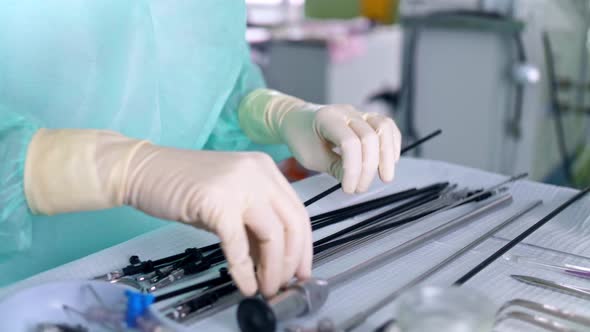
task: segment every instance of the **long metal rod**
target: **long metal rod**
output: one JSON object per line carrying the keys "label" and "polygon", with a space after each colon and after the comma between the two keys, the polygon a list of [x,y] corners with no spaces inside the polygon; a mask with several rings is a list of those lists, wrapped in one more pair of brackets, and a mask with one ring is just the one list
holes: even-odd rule
{"label": "long metal rod", "polygon": [[522,299],[515,299],[505,303],[498,311],[498,315],[505,311],[509,308],[514,307],[520,307],[550,315],[561,319],[570,322],[582,325],[590,328],[590,317],[581,315],[573,312],[560,309],[556,307],[545,304],[538,303],[533,301]]}
{"label": "long metal rod", "polygon": [[558,291],[582,298],[586,300],[590,300],[590,289],[564,283],[544,279],[531,276],[517,275],[511,275],[511,277],[519,281],[533,286],[540,287],[553,291]]}
{"label": "long metal rod", "polygon": [[[340,237],[337,239],[333,239],[327,243],[320,243],[316,249],[319,250],[325,250],[328,248],[338,246],[342,244],[346,244],[357,240],[381,234],[389,234],[394,228],[396,229],[399,227],[394,223],[390,223],[380,226],[374,226],[367,230],[360,231],[352,235],[349,235],[345,237]],[[442,207],[436,211],[432,211],[438,214],[473,201],[477,200],[478,198],[489,194],[496,190],[495,186],[488,190],[473,196],[466,197],[451,204]],[[418,222],[430,217],[432,213],[430,212],[415,217],[419,217],[412,222]]]}
{"label": "long metal rod", "polygon": [[504,257],[505,260],[512,263],[522,265],[563,273],[568,275],[586,279],[590,279],[590,268],[582,266],[564,263],[557,264],[552,261],[544,260],[539,258],[508,254],[505,254]]}
{"label": "long metal rod", "polygon": [[521,242],[564,210],[585,196],[590,192],[590,187],[589,187],[581,191],[552,211],[547,215],[532,226],[520,234],[510,242],[494,253],[478,265],[456,281],[454,285],[462,285],[484,269],[519,243]]}
{"label": "long metal rod", "polygon": [[[572,258],[586,260],[586,261],[590,261],[590,257],[578,254],[571,253],[560,250],[558,250],[551,248],[541,246],[531,243],[526,242],[522,242],[518,244],[518,245],[532,248],[553,253],[558,255],[567,256]],[[495,235],[497,236],[493,236],[493,239],[500,241],[506,242],[507,243],[511,241],[512,241],[512,239],[508,239],[500,236]]]}
{"label": "long metal rod", "polygon": [[430,240],[448,233],[461,224],[471,221],[475,218],[485,213],[509,203],[513,200],[511,194],[505,194],[474,210],[455,218],[448,222],[412,239],[403,243],[376,256],[329,278],[327,283],[332,287],[336,287],[341,284],[359,277],[368,271],[373,270],[388,262],[409,252],[425,244]]}
{"label": "long metal rod", "polygon": [[[508,184],[524,178],[528,176],[528,173],[523,173],[518,175],[510,177],[510,178],[495,185],[475,195],[465,198],[445,207],[437,212],[440,213],[454,208],[476,200],[496,191]],[[370,231],[377,233],[381,233],[387,230],[383,229],[376,229],[375,227]],[[424,216],[416,221],[420,221],[430,216]],[[321,239],[319,242],[322,243]]]}
{"label": "long metal rod", "polygon": [[357,327],[378,310],[390,303],[406,290],[422,282],[450,264],[469,251],[490,238],[494,234],[498,232],[514,222],[524,215],[541,205],[542,201],[538,200],[529,204],[501,223],[447,258],[402,286],[373,305],[352,317],[339,326],[343,331],[348,331]]}
{"label": "long metal rod", "polygon": [[[476,210],[455,218],[449,222],[383,253],[332,277],[328,280],[310,279],[306,281],[301,281],[285,290],[271,299],[249,298],[242,301],[238,307],[237,313],[239,326],[242,331],[275,331],[279,323],[298,317],[317,312],[325,302],[331,289],[360,275],[375,269],[425,244],[438,236],[444,236],[463,224],[466,224],[476,217],[512,201],[511,194],[504,194],[485,204],[480,204]],[[493,187],[487,192],[483,192],[472,196],[462,204],[476,200],[480,198],[488,198],[490,194],[508,183],[527,176],[523,174],[509,179]]]}
{"label": "long metal rod", "polygon": [[[347,254],[370,241],[377,240],[382,237],[388,236],[393,232],[399,231],[408,227],[416,221],[403,225],[402,225],[392,230],[384,232],[383,234],[379,234],[353,241],[327,250],[314,256],[314,267],[317,267],[325,262],[329,258],[335,259],[336,257],[340,257]],[[392,223],[410,217],[414,216],[429,210],[435,210],[441,205],[441,201],[446,204],[447,199],[442,198],[432,201],[408,211],[402,213],[391,218],[375,224],[380,226],[384,223]]]}
{"label": "long metal rod", "polygon": [[[427,217],[432,217],[432,216],[442,212],[442,209],[455,202],[444,196],[435,200],[393,217],[393,218],[384,220],[371,226],[370,230],[388,224],[395,223],[405,218],[410,218],[419,216],[427,213],[427,215],[419,218],[411,222],[392,229],[367,236],[358,239],[344,244],[336,246],[328,251],[340,254],[347,249],[349,251],[371,242],[376,241],[391,235],[394,232],[398,232],[411,226],[418,222],[423,220]],[[363,231],[360,230],[349,235],[351,236],[357,235]],[[444,195],[449,193],[440,193]]]}
{"label": "long metal rod", "polygon": [[497,319],[496,326],[508,320],[515,320],[525,322],[534,326],[539,327],[548,331],[557,332],[581,332],[581,331],[565,326],[558,322],[548,319],[544,317],[523,312],[519,311],[513,311],[508,313]]}

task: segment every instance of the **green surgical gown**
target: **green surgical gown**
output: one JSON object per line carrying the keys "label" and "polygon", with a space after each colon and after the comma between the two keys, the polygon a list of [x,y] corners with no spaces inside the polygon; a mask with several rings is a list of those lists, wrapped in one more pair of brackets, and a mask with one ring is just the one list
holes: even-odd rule
{"label": "green surgical gown", "polygon": [[54,216],[32,216],[28,208],[23,189],[23,170],[29,141],[38,128],[89,128],[114,130],[131,137],[146,139],[161,145],[192,149],[227,150],[264,150],[277,160],[289,156],[286,147],[266,147],[254,145],[242,132],[237,121],[237,108],[241,99],[251,91],[263,86],[261,75],[250,59],[248,46],[245,40],[246,12],[244,0],[167,0],[123,1],[119,0],[79,1],[5,0],[0,3],[0,287],[124,241],[166,224],[128,208]]}

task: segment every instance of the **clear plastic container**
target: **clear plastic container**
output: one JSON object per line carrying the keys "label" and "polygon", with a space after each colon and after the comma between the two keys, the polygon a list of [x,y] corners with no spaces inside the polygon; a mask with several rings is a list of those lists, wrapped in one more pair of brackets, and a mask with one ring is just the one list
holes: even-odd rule
{"label": "clear plastic container", "polygon": [[495,318],[496,308],[492,301],[480,293],[465,287],[419,287],[411,290],[399,297],[397,308],[397,326],[401,332],[423,332],[434,331],[457,332],[488,332],[492,330]]}

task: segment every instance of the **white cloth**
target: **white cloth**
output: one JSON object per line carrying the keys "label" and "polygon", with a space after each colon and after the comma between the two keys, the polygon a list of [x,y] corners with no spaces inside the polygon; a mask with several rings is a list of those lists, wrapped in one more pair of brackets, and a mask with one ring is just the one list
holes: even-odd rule
{"label": "white cloth", "polygon": [[[574,194],[575,190],[526,181],[512,185],[510,192],[514,194],[514,202],[511,206],[476,221],[467,226],[365,276],[333,291],[321,313],[302,321],[309,325],[321,317],[331,317],[338,322],[379,300],[383,296],[439,262],[498,224],[533,200],[543,199],[544,204],[500,233],[500,237],[511,239],[544,216],[550,211]],[[124,243],[30,278],[0,291],[0,297],[43,282],[92,277],[125,266],[130,255],[137,254],[143,259],[157,258],[180,252],[188,247],[207,244],[217,240],[209,234],[180,225],[172,225],[136,238]],[[369,193],[350,197],[338,191],[308,208],[311,215],[410,187],[418,187],[442,181],[449,181],[475,189],[497,183],[503,176],[440,162],[403,158],[397,169],[396,182],[387,186],[375,182]],[[552,249],[548,250],[518,244],[512,253],[589,266],[590,258],[585,259],[577,256],[590,256],[590,197],[586,197],[565,211],[529,237],[525,242]],[[590,316],[590,307],[585,300],[535,287],[525,285],[511,279],[509,274],[523,274],[584,285],[584,280],[567,277],[557,273],[515,265],[498,260],[464,285],[485,293],[499,306],[510,299],[523,298],[545,303]],[[338,260],[324,265],[314,270],[315,277],[327,277],[403,242],[429,229],[444,220],[435,217],[395,233]],[[506,241],[490,239],[427,281],[430,284],[450,284],[503,245]],[[191,326],[195,330],[236,331],[235,306]],[[303,201],[334,184],[334,180],[327,176],[318,176],[293,185]],[[357,331],[367,331],[392,317],[395,305],[393,304],[376,313]],[[535,330],[530,326],[507,322],[501,330]],[[330,228],[313,235],[317,238],[331,232],[336,228]],[[552,250],[564,251],[571,254],[559,254]]]}

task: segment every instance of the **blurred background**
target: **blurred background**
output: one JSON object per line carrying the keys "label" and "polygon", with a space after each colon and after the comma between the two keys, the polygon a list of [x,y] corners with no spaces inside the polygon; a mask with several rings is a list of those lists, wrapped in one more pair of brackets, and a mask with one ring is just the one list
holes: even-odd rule
{"label": "blurred background", "polygon": [[[249,28],[247,36],[252,48],[252,57],[261,68],[270,87],[316,103],[348,103],[364,111],[382,112],[393,115],[407,143],[440,127],[445,134],[415,153],[418,157],[441,160],[505,174],[529,171],[532,179],[554,184],[579,187],[590,183],[590,106],[589,55],[590,1],[586,0],[247,0]],[[309,175],[290,159],[281,165],[292,181]]]}

